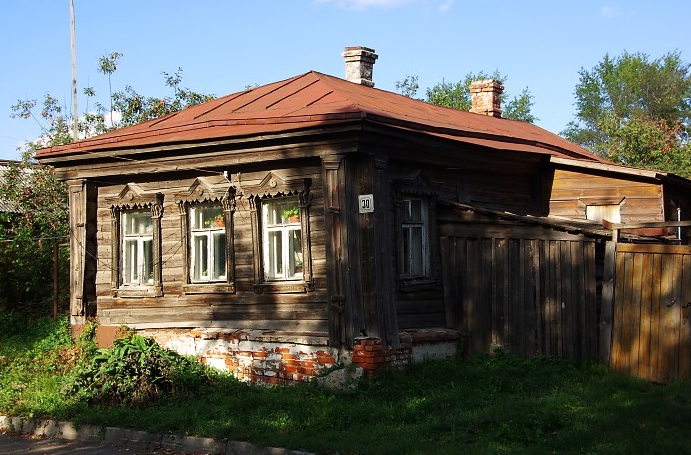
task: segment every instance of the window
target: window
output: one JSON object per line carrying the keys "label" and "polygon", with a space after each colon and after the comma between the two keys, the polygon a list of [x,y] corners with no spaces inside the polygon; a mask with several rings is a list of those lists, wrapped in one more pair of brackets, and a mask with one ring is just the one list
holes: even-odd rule
{"label": "window", "polygon": [[415,279],[428,278],[430,274],[429,227],[429,213],[427,199],[404,196],[401,200],[402,210],[400,259],[401,263],[401,278],[406,279]]}
{"label": "window", "polygon": [[621,223],[620,208],[620,204],[612,204],[610,205],[586,205],[586,219],[593,221],[600,222],[604,220],[614,223]]}
{"label": "window", "polygon": [[303,261],[302,232],[299,199],[295,197],[286,197],[282,198],[269,199],[262,203],[262,226],[264,278],[268,281],[302,280],[303,276]]}
{"label": "window", "polygon": [[200,177],[195,179],[187,190],[174,194],[179,211],[182,236],[183,280],[182,290],[184,294],[218,294],[235,293],[234,248],[234,214],[236,209],[235,198],[236,190],[223,175],[211,177]]}
{"label": "window", "polygon": [[300,293],[311,292],[315,290],[311,264],[310,218],[309,212],[313,196],[310,191],[311,178],[286,178],[281,171],[270,171],[258,185],[245,187],[246,195],[250,208],[251,215],[250,220],[252,232],[254,293]]}
{"label": "window", "polygon": [[226,236],[225,219],[222,207],[218,205],[191,206],[189,213],[190,219],[190,279],[192,283],[219,282],[224,282],[227,278]]}
{"label": "window", "polygon": [[135,183],[128,183],[117,196],[109,197],[105,199],[111,210],[111,247],[113,262],[111,277],[112,297],[156,297],[163,296],[161,248],[161,220],[163,213],[163,193],[148,192]]}
{"label": "window", "polygon": [[154,280],[153,247],[153,227],[151,211],[133,211],[121,213],[122,237],[122,284],[131,286],[152,285]]}

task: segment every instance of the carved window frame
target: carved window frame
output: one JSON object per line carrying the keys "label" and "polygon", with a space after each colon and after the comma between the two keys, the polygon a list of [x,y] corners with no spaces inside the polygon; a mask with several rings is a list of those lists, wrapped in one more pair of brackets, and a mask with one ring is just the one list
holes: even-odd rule
{"label": "carved window frame", "polygon": [[[436,258],[438,254],[437,215],[437,206],[438,194],[436,190],[424,177],[418,170],[405,177],[394,181],[394,195],[396,243],[397,249],[396,273],[398,289],[402,291],[411,291],[428,289],[435,287],[438,283],[439,272]],[[425,235],[427,240],[427,275],[420,277],[412,277],[406,276],[403,269],[404,265],[404,224],[406,224],[405,209],[405,199],[421,199],[426,206],[426,219],[423,223],[427,230]]]}
{"label": "carved window frame", "polygon": [[[311,256],[311,242],[309,213],[313,196],[310,191],[311,179],[307,178],[293,179],[284,179],[277,173],[271,171],[256,188],[246,188],[251,214],[250,218],[252,231],[253,249],[254,289],[255,293],[302,293],[311,292],[315,290]],[[303,275],[301,279],[292,280],[270,281],[265,278],[264,271],[262,204],[276,198],[289,197],[297,196],[299,203],[303,261]]]}
{"label": "carved window frame", "polygon": [[[137,184],[129,183],[123,189],[118,196],[105,199],[111,211],[111,248],[112,252],[111,281],[111,293],[113,297],[133,297],[138,298],[163,296],[162,275],[161,230],[161,219],[163,212],[163,203],[164,195],[160,193],[145,192]],[[123,213],[134,212],[142,212],[150,209],[152,221],[153,279],[152,284],[142,284],[134,285],[124,284],[123,275],[123,259],[122,255],[124,238],[121,222]]]}
{"label": "carved window frame", "polygon": [[[175,199],[179,209],[183,258],[183,280],[182,293],[187,294],[231,294],[236,292],[235,281],[234,216],[236,209],[236,187],[230,186],[224,177],[221,182],[212,182],[205,178],[197,178],[187,192],[175,194]],[[220,205],[224,217],[226,266],[225,281],[218,281],[206,283],[192,282],[191,275],[191,235],[190,208],[205,205]]]}

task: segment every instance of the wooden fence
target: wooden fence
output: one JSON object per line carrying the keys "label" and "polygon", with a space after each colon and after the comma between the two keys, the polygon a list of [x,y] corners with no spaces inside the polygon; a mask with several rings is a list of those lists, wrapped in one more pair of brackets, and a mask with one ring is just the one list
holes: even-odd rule
{"label": "wooden fence", "polygon": [[[471,350],[487,352],[495,347],[521,356],[552,355],[575,359],[597,358],[597,315],[595,240],[570,234],[545,231],[542,239],[489,236],[446,235],[442,237],[441,243],[447,313],[447,321],[453,321],[451,325],[467,333]],[[533,232],[542,231],[536,227]]]}
{"label": "wooden fence", "polygon": [[611,368],[620,372],[663,383],[679,379],[691,379],[691,275],[691,246],[627,244],[618,243],[616,247],[615,258],[614,301],[612,319],[611,352],[609,362]]}

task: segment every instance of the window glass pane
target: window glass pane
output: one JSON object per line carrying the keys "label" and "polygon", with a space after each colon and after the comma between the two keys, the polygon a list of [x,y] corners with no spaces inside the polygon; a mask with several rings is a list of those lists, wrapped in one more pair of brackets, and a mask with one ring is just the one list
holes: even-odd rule
{"label": "window glass pane", "polygon": [[126,239],[123,246],[123,284],[130,284],[137,283],[137,239],[128,240]]}
{"label": "window glass pane", "polygon": [[302,276],[303,268],[303,257],[301,237],[301,230],[297,229],[293,229],[288,232],[288,238],[289,244],[288,251],[289,257],[290,277]]}
{"label": "window glass pane", "polygon": [[302,238],[299,201],[298,197],[285,197],[266,200],[262,202],[263,224],[262,232],[263,242],[263,256],[264,272],[266,280],[289,280],[302,278],[303,272]]}
{"label": "window glass pane", "polygon": [[282,235],[281,231],[270,231],[268,234],[268,256],[269,276],[272,278],[282,277],[283,273],[282,239]]}
{"label": "window glass pane", "polygon": [[410,229],[410,276],[419,276],[423,275],[423,231],[421,227],[414,227]]}
{"label": "window glass pane", "polygon": [[202,206],[191,208],[190,212],[192,229],[216,229],[224,227],[224,220],[222,208],[219,206]]}
{"label": "window glass pane", "polygon": [[275,201],[265,203],[266,217],[266,221],[268,225],[273,226],[278,225],[299,223],[300,217],[299,203],[298,198],[282,198]]}
{"label": "window glass pane", "polygon": [[141,263],[142,271],[140,284],[145,283],[153,284],[153,243],[152,239],[148,238],[142,240],[142,265]]}
{"label": "window glass pane", "polygon": [[411,199],[410,202],[410,221],[415,222],[422,222],[422,201],[419,199]]}
{"label": "window glass pane", "polygon": [[151,234],[153,230],[152,220],[150,212],[129,212],[123,213],[124,235]]}
{"label": "window glass pane", "polygon": [[205,235],[197,235],[193,236],[193,242],[192,263],[193,271],[192,276],[195,281],[208,281],[209,277],[208,264],[208,237]]}
{"label": "window glass pane", "polygon": [[225,233],[221,233],[212,235],[213,243],[213,265],[211,279],[218,280],[226,279],[226,247],[225,249],[226,238]]}
{"label": "window glass pane", "polygon": [[401,228],[402,237],[400,243],[401,251],[400,255],[401,261],[401,276],[408,278],[418,278],[427,276],[429,272],[428,231],[429,227],[427,203],[426,199],[412,198],[402,199],[403,218]]}
{"label": "window glass pane", "polygon": [[402,201],[403,207],[403,216],[404,220],[402,221],[409,222],[411,219],[411,199],[407,199]]}

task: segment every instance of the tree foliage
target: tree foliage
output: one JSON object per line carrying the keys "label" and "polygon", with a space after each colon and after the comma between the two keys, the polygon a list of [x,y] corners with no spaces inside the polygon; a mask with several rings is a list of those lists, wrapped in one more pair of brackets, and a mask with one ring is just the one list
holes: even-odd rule
{"label": "tree foliage", "polygon": [[[426,102],[441,106],[466,111],[471,110],[471,95],[469,90],[470,84],[474,81],[489,79],[495,79],[505,85],[507,77],[496,71],[490,75],[484,72],[474,73],[468,73],[463,80],[456,82],[441,81],[432,87],[426,89]],[[501,93],[500,100],[503,111],[503,117],[533,123],[538,119],[532,114],[533,98],[527,86],[519,95],[509,99],[505,93]],[[406,76],[405,80],[396,82],[396,90],[403,95],[414,98],[419,88],[417,76]]]}
{"label": "tree foliage", "polygon": [[[52,278],[54,269],[53,247],[66,242],[69,230],[67,216],[67,193],[63,182],[56,179],[52,168],[38,165],[24,160],[18,163],[10,163],[3,170],[3,174],[0,180],[0,197],[13,210],[0,212],[0,308],[10,309],[27,313],[43,313],[52,306],[53,294]],[[59,250],[60,287],[63,291],[67,288],[68,272],[68,258],[65,250]]]}
{"label": "tree foliage", "polygon": [[618,57],[605,56],[592,70],[581,69],[579,73],[580,79],[575,91],[577,112],[575,121],[570,122],[563,134],[569,139],[615,162],[628,165],[666,170],[690,177],[688,136],[691,117],[691,77],[689,64],[683,63],[679,52],[671,52],[658,59],[651,59],[646,53],[624,53]]}
{"label": "tree foliage", "polygon": [[[11,108],[11,117],[32,120],[39,125],[42,134],[36,140],[25,144],[21,162],[8,164],[0,176],[0,200],[12,207],[12,211],[0,212],[0,307],[18,309],[51,303],[53,286],[46,286],[46,278],[52,276],[53,264],[53,246],[55,242],[68,243],[69,233],[67,192],[65,185],[56,178],[52,168],[36,164],[34,160],[36,149],[72,143],[73,113],[68,113],[58,99],[46,93],[41,103],[35,99],[18,100]],[[165,85],[173,90],[172,95],[166,97],[142,96],[130,86],[121,91],[112,91],[111,79],[123,54],[113,52],[99,59],[98,71],[108,76],[110,93],[108,98],[109,110],[96,101],[93,111],[88,110],[78,118],[78,134],[81,139],[172,113],[213,98],[182,87],[182,68],[171,75],[164,72]],[[65,290],[69,272],[67,251],[61,250],[61,279]],[[83,92],[89,100],[96,97],[96,91],[88,86]],[[106,123],[106,114],[110,114],[111,122]],[[122,120],[113,121],[118,115]]]}

